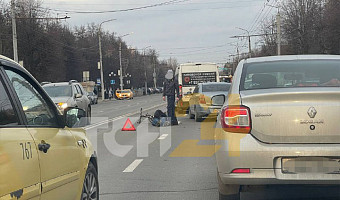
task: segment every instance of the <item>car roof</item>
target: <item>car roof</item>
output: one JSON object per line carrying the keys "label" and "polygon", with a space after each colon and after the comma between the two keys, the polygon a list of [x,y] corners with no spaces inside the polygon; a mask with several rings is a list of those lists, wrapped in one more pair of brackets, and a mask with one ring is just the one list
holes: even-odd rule
{"label": "car roof", "polygon": [[43,85],[43,87],[48,87],[63,86],[70,86],[72,85],[68,82],[60,82],[58,83],[51,83]]}
{"label": "car roof", "polygon": [[284,61],[303,60],[340,60],[340,56],[338,55],[286,55],[282,56],[276,56],[262,57],[245,59],[244,62],[245,64],[263,62]]}
{"label": "car roof", "polygon": [[188,63],[180,64],[180,66],[186,66],[201,65],[216,65],[216,63],[204,62],[196,62],[194,63]]}
{"label": "car roof", "polygon": [[17,62],[16,62],[13,60],[5,56],[1,55],[0,56],[0,62],[1,64],[6,66],[7,67],[18,70],[24,73],[36,81],[36,79],[32,76],[30,72],[28,71],[22,66]]}
{"label": "car roof", "polygon": [[5,56],[1,55],[0,54],[0,59],[10,62],[13,62],[11,63],[15,64],[19,65],[20,64],[11,59]]}
{"label": "car roof", "polygon": [[207,83],[199,83],[199,85],[219,85],[223,84],[227,85],[231,85],[231,83],[223,82],[209,82]]}

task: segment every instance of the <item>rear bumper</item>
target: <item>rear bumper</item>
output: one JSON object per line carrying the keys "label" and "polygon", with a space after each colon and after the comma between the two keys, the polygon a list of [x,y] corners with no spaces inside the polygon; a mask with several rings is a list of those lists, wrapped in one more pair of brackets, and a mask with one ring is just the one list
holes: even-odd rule
{"label": "rear bumper", "polygon": [[[260,142],[249,134],[245,135],[230,133],[226,133],[222,130],[218,129],[222,135],[219,135],[221,140],[216,140],[216,148],[220,149],[216,152],[216,158],[218,170],[221,179],[224,184],[249,185],[287,184],[340,184],[340,174],[310,173],[290,174],[282,172],[282,158],[293,157],[339,157],[340,153],[340,146],[336,144],[265,144]],[[242,168],[250,169],[250,174],[238,174],[230,173],[235,169],[239,169]]]}
{"label": "rear bumper", "polygon": [[297,185],[301,184],[306,185],[340,185],[339,175],[329,175],[326,177],[322,177],[311,179],[304,179],[300,177],[296,177],[292,176],[289,180],[287,177],[283,179],[278,178],[278,174],[281,173],[281,169],[253,169],[250,174],[227,174],[219,173],[220,178],[224,184],[239,185],[281,185],[292,184]]}
{"label": "rear bumper", "polygon": [[212,117],[216,118],[219,113],[222,107],[220,106],[212,106],[200,105],[196,105],[196,111],[199,117]]}

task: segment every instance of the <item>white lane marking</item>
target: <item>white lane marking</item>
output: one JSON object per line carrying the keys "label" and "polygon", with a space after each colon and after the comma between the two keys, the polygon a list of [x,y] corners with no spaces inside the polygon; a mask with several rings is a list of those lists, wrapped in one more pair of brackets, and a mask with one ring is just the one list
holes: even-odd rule
{"label": "white lane marking", "polygon": [[126,173],[130,173],[132,172],[142,163],[143,159],[137,159],[129,165],[123,172]]}
{"label": "white lane marking", "polygon": [[[140,111],[132,113],[130,113],[120,116],[110,119],[102,121],[103,122],[99,122],[95,124],[90,125],[84,128],[86,130],[92,129],[97,127],[100,126],[107,124],[107,123],[116,121],[125,117],[127,117],[135,115],[140,113]],[[167,104],[164,103],[162,104],[156,105],[146,109],[143,109],[143,113],[145,111],[151,110],[158,107],[159,107]]]}
{"label": "white lane marking", "polygon": [[165,134],[161,135],[158,139],[160,140],[164,140],[169,134]]}

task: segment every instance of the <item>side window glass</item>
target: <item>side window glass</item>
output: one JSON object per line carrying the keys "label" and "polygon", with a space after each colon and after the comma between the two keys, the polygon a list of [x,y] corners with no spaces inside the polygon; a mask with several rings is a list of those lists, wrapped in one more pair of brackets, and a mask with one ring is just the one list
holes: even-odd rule
{"label": "side window glass", "polygon": [[77,94],[81,94],[81,93],[78,87],[77,86],[77,85],[74,86],[75,90],[76,95]]}
{"label": "side window glass", "polygon": [[9,126],[18,125],[18,118],[13,108],[9,98],[6,91],[5,90],[4,86],[0,80],[0,126]]}
{"label": "side window glass", "polygon": [[39,126],[57,126],[56,118],[53,111],[42,97],[38,92],[25,78],[18,74],[9,70],[5,70],[13,86],[20,101],[27,120],[28,125]]}
{"label": "side window glass", "polygon": [[80,86],[78,85],[76,85],[77,90],[78,88],[79,94],[82,94],[83,96],[83,92]]}
{"label": "side window glass", "polygon": [[194,93],[198,93],[198,86],[196,86],[194,90]]}

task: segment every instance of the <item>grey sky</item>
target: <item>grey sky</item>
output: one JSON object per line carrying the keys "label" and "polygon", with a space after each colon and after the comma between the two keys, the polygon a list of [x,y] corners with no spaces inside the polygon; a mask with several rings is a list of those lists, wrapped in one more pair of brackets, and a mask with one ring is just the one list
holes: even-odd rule
{"label": "grey sky", "polygon": [[[222,63],[227,61],[230,54],[236,54],[236,43],[239,42],[241,52],[246,52],[248,46],[246,40],[231,39],[230,37],[234,35],[243,35],[247,33],[235,28],[238,27],[248,29],[252,26],[267,0],[212,0],[208,1],[200,0],[191,0],[182,3],[135,11],[115,13],[95,14],[85,14],[67,13],[71,18],[66,23],[72,27],[94,23],[98,24],[105,20],[114,18],[118,20],[104,24],[103,29],[123,35],[127,33],[134,32],[134,34],[124,38],[128,45],[140,49],[150,45],[158,51],[161,59],[176,58],[179,63],[188,62],[213,62]],[[70,1],[62,0],[43,0],[43,6],[58,10],[97,11],[101,11],[123,9],[153,4],[168,1],[166,0],[117,0],[113,1],[107,0],[74,0]],[[273,13],[275,12],[266,7],[259,19],[265,18],[266,11]],[[59,16],[65,15],[65,12],[57,11]],[[276,0],[270,0],[270,4],[276,2]],[[256,28],[254,32],[259,32]]]}

